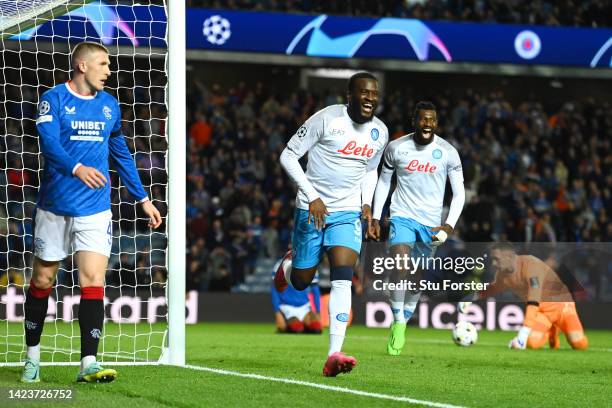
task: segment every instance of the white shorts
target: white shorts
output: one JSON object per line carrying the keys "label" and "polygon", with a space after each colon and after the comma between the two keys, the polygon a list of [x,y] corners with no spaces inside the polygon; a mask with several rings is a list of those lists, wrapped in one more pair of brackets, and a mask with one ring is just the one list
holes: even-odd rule
{"label": "white shorts", "polygon": [[303,321],[306,315],[311,311],[311,307],[309,302],[301,306],[293,306],[285,304],[280,304],[280,311],[284,316],[286,320],[293,318],[297,318],[298,320]]}
{"label": "white shorts", "polygon": [[36,212],[34,234],[34,255],[43,261],[61,261],[73,252],[84,251],[90,251],[110,257],[112,242],[112,212],[109,210],[88,216],[74,217],[58,215],[38,208]]}

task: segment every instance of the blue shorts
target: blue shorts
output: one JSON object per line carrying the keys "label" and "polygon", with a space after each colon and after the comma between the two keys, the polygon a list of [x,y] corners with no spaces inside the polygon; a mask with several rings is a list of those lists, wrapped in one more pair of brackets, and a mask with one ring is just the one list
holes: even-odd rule
{"label": "blue shorts", "polygon": [[344,211],[334,212],[325,217],[325,225],[322,231],[317,230],[312,219],[309,225],[308,220],[309,211],[301,209],[295,209],[294,226],[292,242],[293,250],[293,267],[301,269],[313,267],[319,263],[323,253],[322,248],[326,251],[331,247],[340,246],[349,248],[359,254],[362,242],[362,232],[361,213],[358,211]]}
{"label": "blue shorts", "polygon": [[424,256],[422,257],[433,256],[435,249],[430,244],[432,241],[433,233],[430,231],[433,227],[426,226],[410,218],[399,217],[395,217],[390,219],[390,225],[389,242],[390,246],[403,244],[409,246],[412,250],[411,257]]}

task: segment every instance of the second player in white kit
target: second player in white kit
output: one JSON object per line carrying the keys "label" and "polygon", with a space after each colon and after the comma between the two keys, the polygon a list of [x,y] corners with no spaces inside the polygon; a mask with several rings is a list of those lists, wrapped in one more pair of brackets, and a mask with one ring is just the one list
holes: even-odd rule
{"label": "second player in white kit", "polygon": [[[414,120],[415,132],[401,137],[389,143],[384,155],[383,167],[375,192],[373,208],[374,229],[376,237],[380,237],[380,227],[379,222],[390,189],[393,172],[397,174],[397,186],[391,197],[389,242],[392,254],[408,254],[413,257],[424,257],[433,255],[436,246],[444,242],[452,232],[462,210],[465,199],[462,166],[458,152],[451,144],[434,133],[437,126],[436,106],[428,102],[419,102],[416,107]],[[413,313],[421,291],[409,293],[399,289],[390,292],[390,301],[394,318],[387,350],[389,354],[398,355],[403,347],[406,323]],[[450,182],[453,195],[448,215],[442,224],[443,202],[447,178]],[[413,274],[417,271],[395,271],[394,281],[403,280],[408,272]]]}

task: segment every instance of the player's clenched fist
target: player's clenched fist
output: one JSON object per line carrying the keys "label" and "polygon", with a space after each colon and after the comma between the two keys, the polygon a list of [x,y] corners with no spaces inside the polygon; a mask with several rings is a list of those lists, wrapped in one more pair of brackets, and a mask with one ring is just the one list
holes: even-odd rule
{"label": "player's clenched fist", "polygon": [[75,170],[74,175],[90,188],[93,189],[102,188],[107,182],[106,177],[98,170],[96,168],[83,165],[81,165]]}

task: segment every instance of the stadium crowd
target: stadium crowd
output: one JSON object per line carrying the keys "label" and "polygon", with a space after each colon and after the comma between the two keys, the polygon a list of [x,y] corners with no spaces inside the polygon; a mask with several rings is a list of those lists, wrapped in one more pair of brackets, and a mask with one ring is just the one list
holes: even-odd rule
{"label": "stadium crowd", "polygon": [[[518,242],[591,242],[612,240],[612,224],[609,211],[612,206],[612,108],[609,104],[601,105],[589,100],[567,102],[558,109],[546,112],[541,103],[532,100],[511,102],[499,91],[486,94],[467,89],[461,96],[442,95],[432,101],[438,106],[439,133],[457,147],[463,161],[466,187],[466,204],[455,233],[459,239],[475,242],[506,240]],[[188,123],[187,213],[188,225],[188,287],[194,289],[227,290],[243,282],[246,275],[252,272],[257,258],[278,258],[289,244],[292,229],[295,188],[280,166],[278,158],[286,142],[306,118],[325,106],[344,101],[340,95],[318,95],[305,90],[270,93],[262,82],[250,86],[243,82],[226,90],[218,84],[204,84],[195,79],[188,92],[188,106],[197,108],[189,112]],[[393,139],[411,131],[412,112],[416,102],[409,93],[398,90],[385,96],[379,117],[387,124]]]}
{"label": "stadium crowd", "polygon": [[553,26],[609,27],[612,22],[612,3],[605,0],[562,0],[558,1],[544,0],[392,0],[369,1],[363,0],[339,1],[309,0],[305,1],[278,0],[188,0],[187,5],[191,7],[200,7],[239,10],[291,12],[296,13],[322,13],[336,15],[412,18],[427,20],[437,20],[494,23],[535,24]]}

